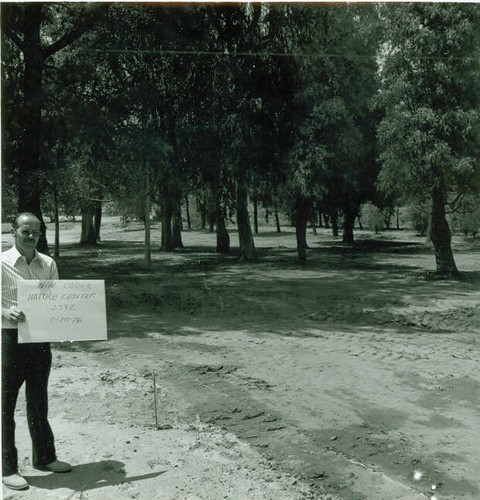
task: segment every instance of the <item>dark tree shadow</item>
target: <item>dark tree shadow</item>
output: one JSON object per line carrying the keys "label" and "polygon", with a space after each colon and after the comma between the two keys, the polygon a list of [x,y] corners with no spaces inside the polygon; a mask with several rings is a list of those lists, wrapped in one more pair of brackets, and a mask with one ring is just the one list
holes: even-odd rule
{"label": "dark tree shadow", "polygon": [[125,463],[113,460],[103,460],[98,462],[93,462],[74,466],[72,472],[59,474],[53,473],[45,475],[24,476],[30,485],[37,488],[50,490],[62,488],[67,488],[76,491],[85,491],[92,490],[108,486],[112,486],[124,483],[130,483],[158,477],[168,471],[162,471],[127,477],[125,470]]}

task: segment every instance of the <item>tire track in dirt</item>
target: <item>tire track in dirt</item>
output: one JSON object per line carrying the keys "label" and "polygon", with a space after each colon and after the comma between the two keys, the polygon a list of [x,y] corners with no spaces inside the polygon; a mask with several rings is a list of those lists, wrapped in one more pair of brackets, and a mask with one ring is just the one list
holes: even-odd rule
{"label": "tire track in dirt", "polygon": [[385,474],[380,468],[367,465],[328,445],[331,438],[319,439],[290,422],[259,399],[252,397],[251,391],[274,391],[275,387],[263,380],[252,377],[240,377],[232,367],[202,365],[200,366],[185,366],[175,374],[175,385],[189,401],[194,401],[194,411],[202,421],[213,424],[224,430],[236,434],[239,439],[249,443],[260,451],[271,462],[271,467],[285,470],[297,476],[299,481],[304,481],[312,488],[313,498],[338,498],[343,500],[366,499],[370,500],[392,498],[409,500],[429,498],[413,486]]}
{"label": "tire track in dirt", "polygon": [[[232,434],[211,424],[200,421],[190,409],[177,404],[179,399],[170,396],[164,384],[160,386],[162,425],[166,418],[173,423],[158,429],[152,428],[152,384],[150,367],[137,371],[138,361],[123,367],[118,359],[102,354],[85,353],[73,346],[66,346],[67,352],[56,353],[51,380],[51,422],[55,432],[58,451],[75,465],[71,474],[57,475],[33,470],[30,464],[28,430],[24,418],[19,419],[17,430],[21,470],[31,485],[31,489],[21,492],[5,491],[4,498],[14,500],[74,499],[111,500],[123,499],[144,500],[206,500],[229,498],[236,500],[251,498],[298,500],[312,497],[309,487],[278,469],[272,469],[267,461],[249,443],[240,441]],[[18,416],[25,417],[25,399],[20,395]],[[184,418],[185,410],[190,418]]]}
{"label": "tire track in dirt", "polygon": [[[469,459],[478,455],[461,430],[456,414],[471,415],[467,430],[475,428],[475,416],[469,407],[475,386],[474,380],[469,384],[465,376],[479,366],[475,356],[476,342],[466,340],[465,336],[414,331],[371,331],[358,328],[354,331],[338,330],[297,330],[241,336],[238,331],[224,338],[215,333],[202,335],[202,352],[206,353],[228,345],[233,355],[224,351],[218,356],[212,355],[208,359],[224,359],[223,363],[195,365],[185,363],[185,359],[195,360],[194,354],[178,357],[175,365],[184,367],[176,377],[186,400],[192,401],[200,418],[230,430],[274,459],[282,467],[295,471],[320,494],[335,494],[342,498],[362,498],[362,483],[368,493],[365,498],[372,498],[368,485],[376,487],[381,475],[386,484],[393,480],[382,499],[398,497],[398,484],[411,489],[406,498],[416,494],[431,496],[430,486],[436,485],[441,489],[439,499],[475,498],[479,492],[467,461],[464,468],[456,444],[450,456],[431,455],[425,447],[430,430],[434,440],[440,423],[445,435],[465,444]],[[338,428],[326,426],[324,404],[335,401],[360,417],[360,422]],[[313,405],[304,403],[315,397],[314,387],[300,387],[293,381],[302,372],[314,375],[320,371],[323,383],[319,389],[326,397]],[[347,385],[356,379],[337,369],[342,365],[365,366],[365,373],[358,379],[360,394]],[[193,338],[183,337],[180,342],[172,339],[170,353],[187,352]],[[378,377],[389,375],[383,382],[380,395],[368,395],[374,388],[368,377],[370,373]],[[451,417],[439,415],[431,409],[449,409],[456,400],[457,406]],[[276,427],[268,430],[262,418],[270,419],[273,415]],[[348,422],[351,418],[333,418],[330,410],[327,422]],[[408,398],[399,405],[393,391],[402,388],[399,397]],[[422,481],[414,480],[413,473],[421,469]],[[385,384],[391,376],[396,381],[391,390]],[[346,461],[354,468],[344,475]],[[396,406],[376,407],[377,403],[388,405],[390,400]],[[326,383],[329,374],[341,376]],[[325,428],[315,430],[315,421]],[[284,365],[282,377],[277,365]],[[444,388],[439,398],[437,386]],[[248,361],[254,357],[255,350],[255,365]],[[272,374],[265,367],[275,368]],[[369,478],[367,472],[377,476]]]}

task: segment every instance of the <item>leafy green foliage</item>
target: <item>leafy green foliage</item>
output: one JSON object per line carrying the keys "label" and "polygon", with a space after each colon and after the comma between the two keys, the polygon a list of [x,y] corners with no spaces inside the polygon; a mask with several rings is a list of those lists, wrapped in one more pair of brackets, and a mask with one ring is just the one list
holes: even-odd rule
{"label": "leafy green foliage", "polygon": [[480,231],[480,194],[474,195],[466,196],[462,201],[456,213],[452,214],[452,226],[456,228],[466,236],[470,235],[476,238]]}
{"label": "leafy green foliage", "polygon": [[451,234],[446,215],[446,206],[455,209],[462,196],[478,189],[478,174],[480,167],[478,155],[480,136],[479,89],[480,63],[479,52],[480,20],[478,8],[472,4],[417,4],[385,6],[382,10],[386,34],[379,57],[381,86],[379,100],[385,108],[385,116],[377,130],[382,152],[380,158],[383,165],[378,182],[387,192],[394,193],[401,189],[410,198],[424,204],[430,200],[430,237],[434,245],[438,273],[444,276],[457,277],[458,273],[451,248]]}
{"label": "leafy green foliage", "polygon": [[450,199],[460,193],[467,193],[474,187],[472,183],[479,168],[478,150],[480,125],[479,100],[479,14],[477,6],[453,4],[412,4],[397,6],[389,6],[382,9],[386,36],[380,56],[380,77],[382,84],[379,100],[386,110],[386,115],[379,128],[378,135],[382,149],[380,183],[383,188],[390,191],[403,187],[404,191],[417,198],[428,197],[434,187],[443,186],[450,194]]}
{"label": "leafy green foliage", "polygon": [[375,89],[374,62],[370,55],[375,42],[375,35],[361,36],[358,27],[373,23],[373,8],[360,9],[350,8],[337,9],[323,6],[308,10],[309,19],[303,34],[310,34],[309,41],[303,50],[309,52],[313,56],[304,58],[299,69],[300,86],[296,93],[294,104],[296,112],[294,127],[295,131],[288,159],[287,175],[288,186],[285,192],[287,204],[299,196],[310,199],[329,213],[338,211],[358,212],[360,205],[371,193],[377,170],[373,152],[374,115],[370,103]]}
{"label": "leafy green foliage", "polygon": [[[14,4],[5,9],[2,58],[3,98],[8,111],[3,116],[4,179],[11,187],[12,197],[17,196],[23,147],[22,122],[25,117],[24,82],[26,68],[24,24],[39,22],[37,47],[41,56],[41,127],[35,180],[41,187],[45,207],[55,186],[64,213],[74,213],[84,200],[110,199],[138,213],[147,193],[158,206],[183,199],[186,193],[217,198],[211,201],[225,216],[238,210],[239,184],[243,201],[247,192],[266,206],[282,206],[290,216],[299,207],[354,219],[360,205],[370,198],[387,216],[398,204],[409,198],[429,204],[432,191],[441,187],[451,208],[459,208],[463,196],[476,190],[479,183],[478,148],[479,125],[478,98],[478,9],[470,5],[426,5],[347,6],[287,4],[173,5],[115,3],[102,5],[55,3],[33,7]],[[377,157],[383,162],[379,184],[375,184],[379,169]],[[378,155],[377,137],[382,149]]]}

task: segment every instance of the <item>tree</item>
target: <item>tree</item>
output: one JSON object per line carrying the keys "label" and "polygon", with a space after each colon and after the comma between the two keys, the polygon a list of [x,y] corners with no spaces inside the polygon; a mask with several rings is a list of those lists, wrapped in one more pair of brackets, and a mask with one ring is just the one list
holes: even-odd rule
{"label": "tree", "polygon": [[[182,246],[180,229],[181,225],[180,201],[183,195],[184,164],[179,154],[177,135],[177,123],[181,118],[181,109],[185,93],[184,71],[188,64],[162,52],[175,47],[179,37],[173,36],[169,29],[178,30],[184,16],[176,16],[176,10],[152,6],[120,4],[112,7],[96,39],[91,41],[90,47],[95,56],[94,61],[101,71],[97,77],[95,86],[100,112],[108,117],[107,129],[113,138],[110,150],[103,153],[109,164],[102,162],[99,174],[105,177],[105,183],[112,196],[128,201],[145,223],[146,260],[148,265],[150,258],[150,213],[152,201],[161,206],[162,228],[162,250],[169,251],[178,246]],[[109,49],[99,52],[95,50],[95,46],[120,47],[120,50]]]}
{"label": "tree", "polygon": [[256,260],[256,252],[248,212],[248,174],[256,149],[247,147],[248,143],[255,141],[255,127],[251,120],[255,105],[250,84],[254,68],[250,59],[234,54],[255,51],[262,7],[258,5],[246,5],[214,7],[210,12],[218,34],[217,48],[233,55],[223,60],[227,67],[230,90],[226,104],[226,111],[225,124],[228,137],[228,148],[224,149],[225,163],[232,172],[235,183],[235,198],[240,251],[241,258],[247,260]]}
{"label": "tree", "polygon": [[353,225],[363,201],[367,198],[376,177],[376,167],[373,152],[375,123],[370,104],[374,91],[375,60],[370,55],[375,52],[376,36],[369,33],[366,28],[374,23],[372,7],[355,8],[347,7],[340,9],[329,6],[319,6],[307,9],[309,15],[302,27],[303,36],[308,39],[302,42],[302,51],[310,55],[301,59],[301,65],[298,71],[300,80],[293,104],[295,110],[293,124],[294,136],[289,154],[289,163],[286,176],[289,187],[286,191],[286,200],[295,216],[299,258],[304,262],[307,245],[305,240],[307,221],[319,207],[331,218],[334,235],[338,235],[338,215],[343,214],[344,227],[343,240],[345,244],[353,244]]}
{"label": "tree", "polygon": [[414,4],[382,7],[380,11],[385,25],[385,38],[379,55],[380,65],[380,84],[379,101],[385,108],[385,116],[377,132],[382,150],[380,157],[382,168],[379,181],[383,189],[393,191],[400,186],[409,197],[420,202],[429,200],[431,222],[430,235],[435,251],[437,274],[456,278],[458,273],[451,247],[451,233],[446,216],[447,210],[456,208],[463,195],[478,186],[479,159],[478,155],[480,118],[479,109],[479,62],[479,11],[476,5],[460,4]]}
{"label": "tree", "polygon": [[34,3],[8,3],[2,5],[2,33],[21,52],[21,56],[12,48],[8,55],[22,60],[19,86],[21,99],[21,103],[15,110],[7,105],[3,111],[4,123],[15,122],[10,140],[15,141],[16,147],[12,154],[10,168],[16,172],[18,181],[19,211],[32,211],[41,221],[42,234],[37,248],[48,253],[48,247],[41,209],[41,194],[44,188],[42,171],[46,168],[41,163],[43,89],[43,77],[48,58],[70,45],[96,24],[108,7],[103,4],[78,4],[74,5]]}

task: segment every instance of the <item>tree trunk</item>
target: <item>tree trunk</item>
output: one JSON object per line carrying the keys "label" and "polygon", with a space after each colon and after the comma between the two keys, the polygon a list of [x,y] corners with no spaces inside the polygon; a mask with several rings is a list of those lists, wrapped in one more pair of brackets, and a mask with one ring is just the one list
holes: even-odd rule
{"label": "tree trunk", "polygon": [[275,218],[276,228],[277,233],[279,233],[281,232],[281,228],[280,223],[278,209],[276,204],[275,202],[274,209],[274,214]]}
{"label": "tree trunk", "polygon": [[398,206],[396,209],[396,229],[399,230],[400,228],[400,209]]}
{"label": "tree trunk", "polygon": [[306,234],[309,211],[308,201],[303,198],[297,198],[295,204],[295,223],[297,244],[297,248],[299,260],[302,265],[306,263],[306,251],[308,247],[306,240]]}
{"label": "tree trunk", "polygon": [[384,217],[384,222],[385,228],[386,230],[390,230],[391,226],[391,218],[392,216],[388,208],[387,211],[387,212]]}
{"label": "tree trunk", "polygon": [[174,246],[172,228],[172,206],[170,201],[167,196],[164,196],[161,203],[162,207],[162,215],[161,219],[162,223],[161,246],[160,250],[165,252],[174,251]]}
{"label": "tree trunk", "polygon": [[22,80],[23,101],[18,119],[20,132],[16,138],[18,145],[15,161],[18,174],[19,212],[28,211],[34,213],[41,222],[41,234],[37,247],[43,253],[49,253],[45,224],[42,217],[40,200],[44,185],[42,181],[41,163],[42,125],[41,115],[43,95],[42,86],[44,64],[45,58],[63,48],[79,37],[87,27],[92,25],[91,19],[81,27],[77,25],[70,33],[71,37],[66,35],[56,43],[47,48],[41,45],[40,33],[43,16],[41,2],[31,2],[25,4],[22,32],[19,36],[22,46],[24,70]]}
{"label": "tree trunk", "polygon": [[207,191],[205,196],[206,202],[207,219],[209,227],[209,232],[213,233],[215,229],[216,214],[215,201],[215,195],[211,191]]}
{"label": "tree trunk", "polygon": [[275,214],[276,229],[277,233],[281,233],[281,229],[279,217],[278,211],[276,209]]}
{"label": "tree trunk", "polygon": [[216,252],[224,254],[230,254],[231,251],[230,246],[230,238],[226,227],[224,215],[220,215],[220,216],[217,220],[216,229],[217,233],[217,241]]}
{"label": "tree trunk", "polygon": [[363,226],[361,220],[361,216],[359,215],[358,214],[357,218],[359,226],[359,229],[362,230],[363,230]]}
{"label": "tree trunk", "polygon": [[458,278],[459,273],[455,263],[451,246],[451,232],[446,218],[445,207],[445,196],[444,191],[440,188],[434,188],[432,195],[432,210],[430,234],[434,247],[436,260],[437,274],[441,276]]}
{"label": "tree trunk", "polygon": [[248,211],[248,193],[244,178],[239,178],[237,181],[237,221],[239,236],[240,253],[243,260],[255,260],[257,256],[256,255],[253,236],[250,223]]}
{"label": "tree trunk", "polygon": [[256,196],[254,196],[253,199],[254,215],[253,213],[254,221],[254,233],[258,235],[258,200]]}
{"label": "tree trunk", "polygon": [[148,163],[146,163],[145,184],[145,196],[144,213],[145,235],[145,264],[148,270],[151,266],[151,221],[150,216],[151,208],[150,185],[150,175],[148,167]]}
{"label": "tree trunk", "polygon": [[319,211],[318,216],[318,225],[321,229],[323,226],[323,222],[322,215],[323,215],[321,211]]}
{"label": "tree trunk", "polygon": [[19,118],[21,132],[18,137],[18,153],[17,157],[19,200],[19,212],[29,211],[35,214],[41,222],[41,235],[36,249],[43,253],[49,253],[48,244],[46,236],[46,227],[43,220],[41,209],[40,199],[42,188],[40,164],[41,124],[42,92],[42,82],[44,59],[40,41],[40,29],[42,14],[42,7],[41,3],[26,4],[23,39],[24,45],[24,72],[22,84],[23,96],[22,114]]}
{"label": "tree trunk", "polygon": [[332,232],[333,236],[336,237],[339,235],[338,222],[338,215],[336,211],[335,211],[331,213]]}
{"label": "tree trunk", "polygon": [[206,202],[205,195],[202,195],[202,197],[197,197],[197,205],[200,216],[201,222],[200,230],[205,230],[206,228],[207,217]]}
{"label": "tree trunk", "polygon": [[212,197],[214,201],[215,207],[216,235],[216,242],[217,240],[216,251],[217,253],[228,254],[231,252],[230,245],[230,240],[228,232],[226,227],[225,220],[225,211],[222,209],[221,202],[216,186],[212,182],[211,187],[211,191]]}
{"label": "tree trunk", "polygon": [[317,235],[316,221],[314,216],[312,216],[311,219],[311,225],[312,231],[314,235]]}
{"label": "tree trunk", "polygon": [[55,240],[54,257],[59,259],[60,254],[59,221],[58,195],[58,191],[56,182],[54,182],[53,187],[53,199],[54,213],[55,235]]}
{"label": "tree trunk", "polygon": [[101,241],[100,233],[101,229],[102,213],[102,202],[98,199],[95,203],[94,225],[97,241]]}
{"label": "tree trunk", "polygon": [[190,230],[192,229],[190,213],[189,206],[189,200],[188,193],[185,198],[186,213],[187,221],[187,226],[188,230]]}
{"label": "tree trunk", "polygon": [[97,245],[97,240],[96,236],[94,223],[95,207],[95,202],[91,200],[82,200],[81,205],[82,223],[80,244],[84,245],[95,246]]}
{"label": "tree trunk", "polygon": [[355,211],[345,210],[344,216],[343,231],[343,236],[342,240],[344,245],[354,245],[354,224],[356,216],[357,216]]}
{"label": "tree trunk", "polygon": [[324,218],[324,227],[327,229],[331,228],[330,227],[330,218],[327,214],[323,214]]}
{"label": "tree trunk", "polygon": [[173,209],[173,224],[172,235],[174,248],[183,248],[182,238],[181,233],[182,227],[181,204],[180,197],[172,201]]}

